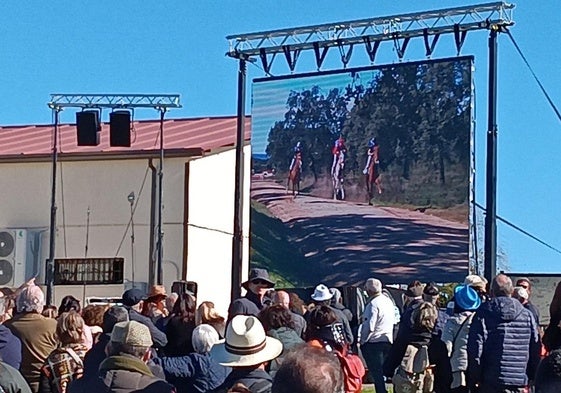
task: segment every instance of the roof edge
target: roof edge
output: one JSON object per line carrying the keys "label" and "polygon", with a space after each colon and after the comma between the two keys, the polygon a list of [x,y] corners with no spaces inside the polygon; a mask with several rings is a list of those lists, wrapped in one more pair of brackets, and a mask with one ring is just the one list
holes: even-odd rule
{"label": "roof edge", "polygon": [[[150,150],[96,152],[58,153],[57,157],[57,161],[92,161],[115,160],[136,159],[155,158],[159,158],[160,154],[160,149]],[[8,155],[0,156],[0,163],[18,163],[47,162],[52,161],[52,154],[32,154],[28,155]],[[198,148],[168,149],[164,149],[164,158],[175,158],[179,157],[192,158],[205,156],[205,152],[203,148],[197,147]]]}

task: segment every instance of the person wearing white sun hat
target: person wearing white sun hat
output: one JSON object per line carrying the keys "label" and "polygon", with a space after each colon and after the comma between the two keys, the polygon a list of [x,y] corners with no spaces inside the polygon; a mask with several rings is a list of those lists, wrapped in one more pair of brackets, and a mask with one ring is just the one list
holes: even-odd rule
{"label": "person wearing white sun hat", "polygon": [[[337,316],[337,320],[343,324],[344,332],[346,341],[350,346],[354,341],[354,337],[348,319],[342,311],[336,308],[331,305],[331,300],[334,295],[327,286],[323,284],[320,284],[315,287],[314,293],[310,296],[316,305],[325,305],[331,308]],[[305,317],[309,324],[309,313],[308,311],[304,317]]]}
{"label": "person wearing white sun hat", "polygon": [[226,328],[225,340],[221,340],[213,346],[210,352],[210,356],[221,365],[231,367],[232,371],[221,386],[216,391],[220,392],[225,391],[240,382],[252,392],[270,391],[272,384],[272,377],[265,371],[265,367],[268,362],[281,354],[282,350],[282,344],[279,340],[267,336],[261,323],[255,316],[243,315],[237,315],[231,321]]}

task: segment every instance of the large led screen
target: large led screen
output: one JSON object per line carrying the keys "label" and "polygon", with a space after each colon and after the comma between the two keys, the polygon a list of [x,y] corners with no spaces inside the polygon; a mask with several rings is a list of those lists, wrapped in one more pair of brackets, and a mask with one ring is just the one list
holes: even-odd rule
{"label": "large led screen", "polygon": [[472,57],[460,57],[450,59],[388,65],[331,72],[257,79],[253,81],[250,265],[267,268],[283,286],[313,286],[321,282],[333,286],[362,284],[368,277],[377,277],[385,283],[407,283],[413,280],[444,282],[460,281],[468,272],[470,176],[472,123]]}

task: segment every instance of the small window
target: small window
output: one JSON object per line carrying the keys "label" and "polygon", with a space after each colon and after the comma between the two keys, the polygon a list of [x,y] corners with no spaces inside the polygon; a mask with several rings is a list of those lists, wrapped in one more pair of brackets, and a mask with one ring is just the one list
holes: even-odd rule
{"label": "small window", "polygon": [[124,276],[124,258],[67,258],[63,259],[55,259],[55,270],[54,285],[72,285],[95,284],[122,284]]}

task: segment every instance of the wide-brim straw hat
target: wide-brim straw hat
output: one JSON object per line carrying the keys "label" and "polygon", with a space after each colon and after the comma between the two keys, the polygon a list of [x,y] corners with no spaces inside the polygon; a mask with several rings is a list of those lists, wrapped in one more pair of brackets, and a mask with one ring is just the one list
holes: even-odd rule
{"label": "wide-brim straw hat", "polygon": [[231,321],[228,325],[226,330],[225,339],[220,341],[213,346],[210,352],[211,357],[223,366],[236,367],[254,366],[276,358],[282,351],[283,347],[281,342],[274,338],[266,336],[263,326],[255,316],[237,315]]}

